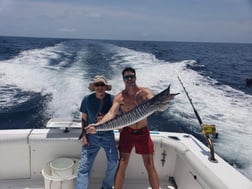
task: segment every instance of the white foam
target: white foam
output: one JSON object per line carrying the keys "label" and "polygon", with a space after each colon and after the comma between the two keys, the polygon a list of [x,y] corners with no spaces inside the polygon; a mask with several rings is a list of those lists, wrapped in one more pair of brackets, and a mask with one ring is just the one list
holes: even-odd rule
{"label": "white foam", "polygon": [[40,92],[42,95],[51,94],[52,96],[52,100],[49,104],[48,112],[47,113],[55,117],[66,117],[64,118],[72,117],[74,112],[78,112],[79,106],[83,93],[87,92],[85,85],[87,82],[83,81],[82,74],[78,73],[78,68],[79,64],[77,60],[76,65],[75,65],[67,70],[61,70],[60,68],[63,64],[58,64],[51,69],[52,66],[49,63],[50,60],[59,58],[57,52],[61,52],[61,46],[51,47],[42,49],[38,49],[25,51],[13,59],[5,61],[1,61],[0,68],[1,79],[0,77],[1,83],[5,83],[9,85],[14,85],[26,91]]}

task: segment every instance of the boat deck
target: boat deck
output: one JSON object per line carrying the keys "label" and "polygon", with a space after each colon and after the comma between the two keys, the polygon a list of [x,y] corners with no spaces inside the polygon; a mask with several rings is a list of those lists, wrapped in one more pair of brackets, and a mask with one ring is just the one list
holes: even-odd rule
{"label": "boat deck", "polygon": [[[0,185],[0,189],[44,189],[44,180],[40,180],[22,179],[18,179],[13,180],[1,180]],[[151,189],[151,188],[148,183],[148,180],[125,180],[124,186],[123,189],[136,189],[134,188],[141,189]],[[169,181],[160,181],[160,189],[176,189],[176,188],[172,182],[168,180]],[[98,189],[101,187],[100,182],[101,184],[101,180],[97,180],[91,179],[89,189]]]}

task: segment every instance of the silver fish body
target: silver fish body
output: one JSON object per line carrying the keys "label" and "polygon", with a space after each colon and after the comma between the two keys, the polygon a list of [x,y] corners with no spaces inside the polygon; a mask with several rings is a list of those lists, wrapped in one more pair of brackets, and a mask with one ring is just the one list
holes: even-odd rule
{"label": "silver fish body", "polygon": [[118,116],[102,124],[96,126],[96,131],[105,131],[117,129],[121,129],[122,128],[133,124],[142,120],[157,111],[162,111],[166,110],[168,106],[168,102],[174,98],[175,96],[179,94],[180,93],[170,94],[170,86],[169,84],[168,88],[162,91],[149,100],[146,101],[140,104],[129,111]]}

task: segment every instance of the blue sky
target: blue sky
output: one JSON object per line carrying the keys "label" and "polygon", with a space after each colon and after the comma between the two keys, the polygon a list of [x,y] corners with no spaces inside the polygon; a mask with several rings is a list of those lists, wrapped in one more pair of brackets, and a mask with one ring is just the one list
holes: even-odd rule
{"label": "blue sky", "polygon": [[206,42],[241,42],[252,43],[252,0],[0,0],[0,35],[15,36],[52,37],[95,39],[111,39],[134,40],[181,41]]}

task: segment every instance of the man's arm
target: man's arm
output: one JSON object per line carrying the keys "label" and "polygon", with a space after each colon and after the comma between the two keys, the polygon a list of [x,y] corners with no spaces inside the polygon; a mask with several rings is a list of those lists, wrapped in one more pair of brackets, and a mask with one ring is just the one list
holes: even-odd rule
{"label": "man's arm", "polygon": [[146,97],[148,100],[154,97],[154,95],[152,91],[148,88],[145,88],[146,92]]}
{"label": "man's arm", "polygon": [[148,88],[146,88],[142,87],[136,94],[136,99],[139,104],[142,103],[142,102],[150,99],[153,98],[154,95],[152,91]]}
{"label": "man's arm", "polygon": [[86,133],[85,127],[87,126],[87,114],[86,113],[82,113],[82,117],[81,122],[82,132],[80,136],[79,137],[79,141]]}
{"label": "man's arm", "polygon": [[87,125],[87,114],[86,113],[82,113],[82,122],[81,120],[82,126],[81,124],[83,130]]}

